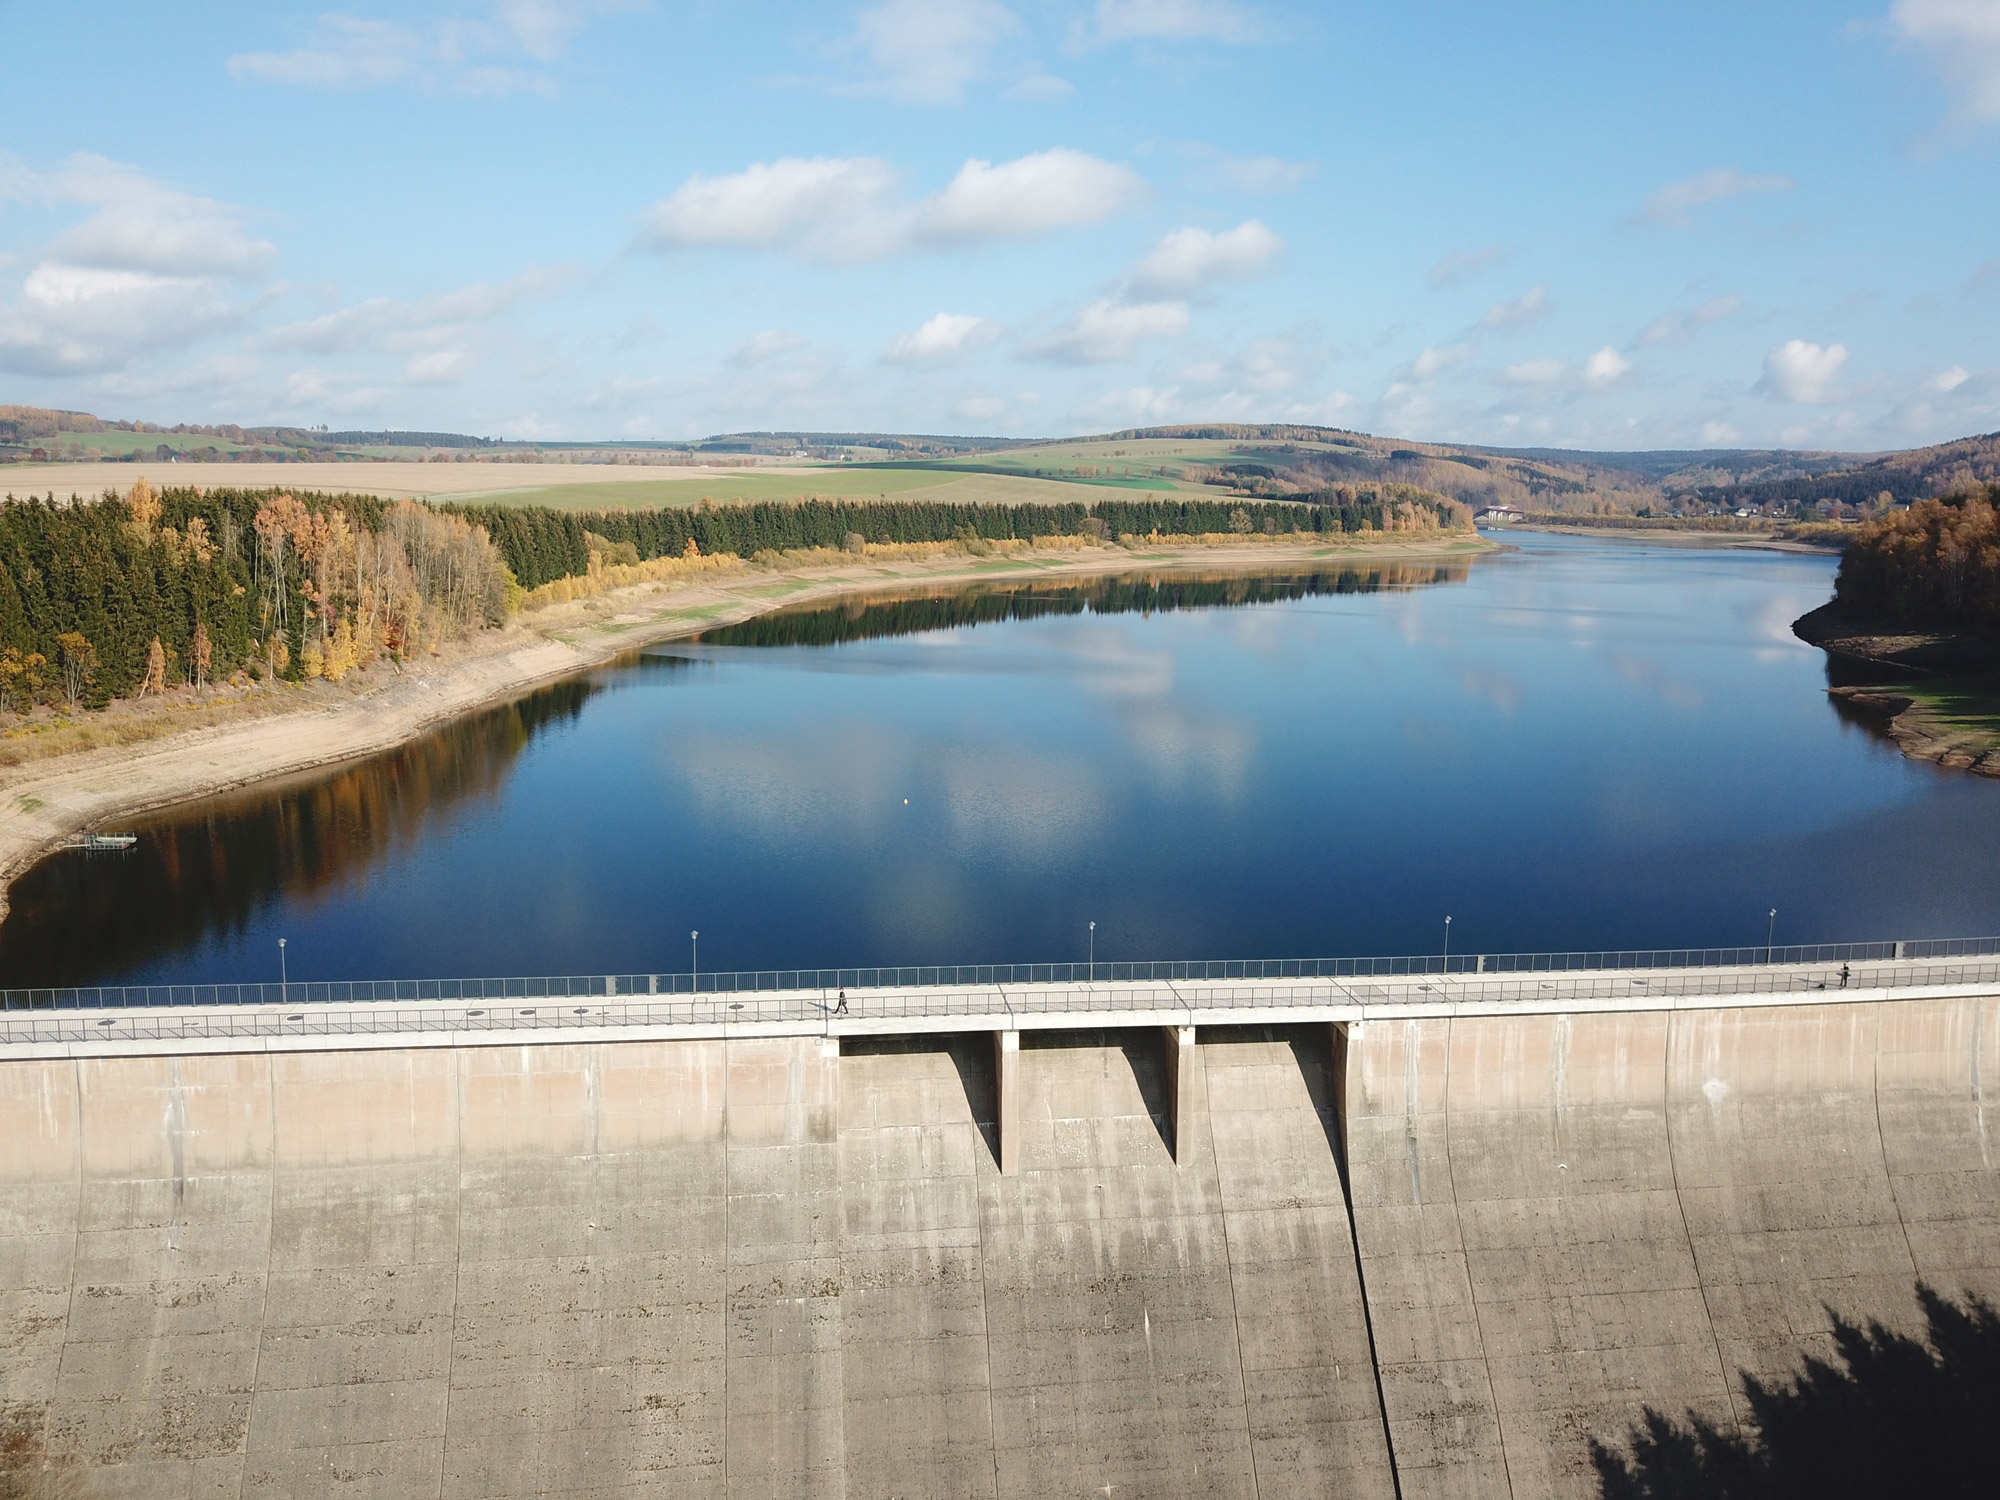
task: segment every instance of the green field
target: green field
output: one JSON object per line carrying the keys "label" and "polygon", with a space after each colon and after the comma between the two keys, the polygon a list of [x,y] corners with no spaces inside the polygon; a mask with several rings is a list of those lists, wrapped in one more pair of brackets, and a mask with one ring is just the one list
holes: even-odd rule
{"label": "green field", "polygon": [[[1301,452],[1370,452],[1360,444],[1322,443],[1261,443],[1227,439],[1159,438],[1037,444],[956,458],[923,459],[922,467],[1045,478],[1063,482],[1159,491],[1203,488],[1187,478],[1189,469],[1246,461],[1280,467]],[[890,463],[879,467],[901,469],[908,465]]]}
{"label": "green field", "polygon": [[[442,495],[438,499],[583,510],[646,509],[696,505],[705,497],[717,502],[800,499],[810,497],[858,500],[900,499],[972,504],[1041,504],[1092,499],[1073,479],[1038,478],[1032,475],[941,470],[937,467],[895,464],[877,467],[830,465],[810,473],[774,474],[750,470],[718,470],[691,477],[570,484]],[[1176,486],[1156,481],[1151,487],[1162,492]]]}

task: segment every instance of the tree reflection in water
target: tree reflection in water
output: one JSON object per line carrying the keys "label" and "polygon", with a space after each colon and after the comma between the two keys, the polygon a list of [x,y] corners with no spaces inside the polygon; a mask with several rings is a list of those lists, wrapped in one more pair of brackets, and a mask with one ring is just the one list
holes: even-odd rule
{"label": "tree reflection in water", "polygon": [[1082,614],[1156,613],[1259,604],[1320,596],[1368,594],[1467,581],[1470,562],[1381,563],[1281,576],[1175,574],[1118,576],[1058,584],[988,585],[942,593],[857,596],[833,605],[782,610],[696,635],[692,642],[707,646],[821,646],[1007,621]]}
{"label": "tree reflection in water", "polygon": [[520,752],[540,729],[578,718],[595,685],[574,679],[448,724],[392,752],[362,760],[329,775],[320,770],[203,802],[197,812],[174,810],[135,825],[142,837],[132,850],[109,857],[69,851],[44,860],[13,882],[7,919],[0,927],[0,971],[11,988],[91,982],[78,973],[108,974],[243,928],[263,904],[282,895],[319,897],[366,879],[369,869],[402,846],[440,831],[474,806],[495,801]]}
{"label": "tree reflection in water", "polygon": [[1991,1497],[2000,1492],[2000,1312],[1976,1295],[1961,1307],[1922,1283],[1916,1289],[1927,1326],[1924,1339],[1834,1318],[1837,1364],[1810,1358],[1792,1383],[1767,1385],[1748,1373],[1743,1376],[1748,1432],[1727,1434],[1690,1413],[1684,1423],[1649,1409],[1622,1452],[1591,1442],[1604,1500],[1870,1500],[1897,1495]]}

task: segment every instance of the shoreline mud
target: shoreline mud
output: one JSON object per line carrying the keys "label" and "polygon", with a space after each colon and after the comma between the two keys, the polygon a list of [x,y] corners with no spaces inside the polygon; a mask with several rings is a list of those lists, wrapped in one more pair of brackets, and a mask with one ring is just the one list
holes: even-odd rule
{"label": "shoreline mud", "polygon": [[2000,778],[2000,639],[1978,634],[1921,631],[1899,622],[1868,617],[1842,608],[1836,600],[1793,621],[1794,635],[1826,652],[1836,667],[1868,680],[1834,684],[1826,690],[1845,713],[1892,741],[1907,758]]}
{"label": "shoreline mud", "polygon": [[296,708],[261,707],[253,716],[128,744],[68,752],[0,769],[0,919],[13,879],[79,832],[99,831],[107,819],[131,816],[341,764],[394,748],[449,720],[506,702],[639,649],[791,606],[912,586],[1084,579],[1143,572],[1301,572],[1377,563],[1469,560],[1499,549],[1486,538],[1457,537],[1341,545],[1166,546],[1135,551],[1113,546],[1033,552],[999,560],[969,555],[802,570],[742,570],[632,586],[580,602],[549,606],[395,671],[376,670],[360,690],[338,698],[301,692]]}

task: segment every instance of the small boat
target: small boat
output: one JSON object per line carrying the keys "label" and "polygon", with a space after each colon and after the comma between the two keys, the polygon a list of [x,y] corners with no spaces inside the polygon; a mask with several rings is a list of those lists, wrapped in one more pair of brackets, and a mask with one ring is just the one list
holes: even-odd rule
{"label": "small boat", "polygon": [[90,852],[120,852],[131,849],[137,842],[137,835],[127,834],[87,833],[66,840],[62,847],[66,849],[80,849]]}

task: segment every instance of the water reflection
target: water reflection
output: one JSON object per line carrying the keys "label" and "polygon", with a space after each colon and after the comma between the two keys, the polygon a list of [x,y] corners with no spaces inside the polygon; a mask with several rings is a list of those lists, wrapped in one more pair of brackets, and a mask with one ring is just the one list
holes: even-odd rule
{"label": "water reflection", "polygon": [[709,646],[821,646],[1009,621],[1086,614],[1143,614],[1259,604],[1327,595],[1356,595],[1466,581],[1471,574],[1469,561],[1435,563],[1392,562],[1284,576],[1173,574],[1115,576],[1080,583],[993,585],[891,598],[857,596],[831,606],[786,609],[697,635],[692,641]]}
{"label": "water reflection", "polygon": [[578,720],[596,685],[579,679],[552,686],[506,706],[465,717],[397,750],[347,766],[205,801],[194,810],[171,810],[138,823],[139,843],[115,856],[66,851],[42,861],[12,884],[9,915],[0,929],[0,970],[8,987],[70,984],[124,971],[244,931],[259,911],[280,896],[307,904],[324,903],[365,888],[369,870],[422,840],[439,835],[480,804],[497,805],[506,779],[521,753],[540,730]]}
{"label": "water reflection", "polygon": [[1453,947],[1485,952],[1762,942],[1774,906],[1780,942],[2000,931],[2000,784],[1914,764],[1829,713],[1822,653],[1772,630],[1826,597],[1834,564],[1818,557],[1687,552],[1525,535],[1514,552],[1456,564],[1308,570],[1258,578],[1160,576],[919,590],[787,611],[651,651],[368,764],[151,820],[145,847],[123,861],[54,861],[21,881],[0,944],[5,983],[274,978],[284,936],[294,979],[686,970],[696,927],[704,969],[1081,958],[1093,919],[1101,959],[1426,951],[1453,913]]}
{"label": "water reflection", "polygon": [[[621,659],[614,667],[447,725],[396,751],[142,819],[138,846],[116,857],[59,852],[16,880],[0,935],[0,986],[29,987],[107,982],[122,977],[180,978],[178,959],[207,950],[204,977],[240,977],[214,961],[245,952],[247,938],[269,916],[366,902],[371,873],[441,841],[475,809],[501,813],[508,779],[538,732],[579,721],[593,696],[665,675],[685,677],[712,648],[817,647],[918,635],[1006,621],[1228,608],[1327,595],[1356,595],[1466,581],[1467,563],[1392,563],[1274,576],[1158,574],[1047,584],[997,584],[850,598],[832,606],[784,610]],[[896,787],[921,779],[903,741],[890,734],[838,730],[814,737],[808,752],[784,740],[729,739],[686,725],[670,741],[669,758],[697,804],[776,832],[814,822],[835,828],[858,809],[871,821]],[[942,771],[956,852],[1003,843],[1046,857],[1091,834],[1104,815],[1095,763],[1081,754],[1031,755],[999,747],[956,759]],[[1162,775],[1181,775],[1204,754],[1202,734],[1165,716],[1140,742],[1164,736]],[[538,903],[543,912],[565,912],[577,928],[618,915],[573,904],[557,889]],[[373,975],[381,967],[351,941],[341,971]],[[541,806],[508,809],[521,822],[548,817],[547,794]],[[261,947],[248,961],[259,976],[273,959]],[[458,921],[476,930],[487,915],[465,910]],[[582,818],[562,832],[590,838]],[[544,960],[535,970],[576,967]],[[1163,653],[1148,668],[1171,670]]]}

